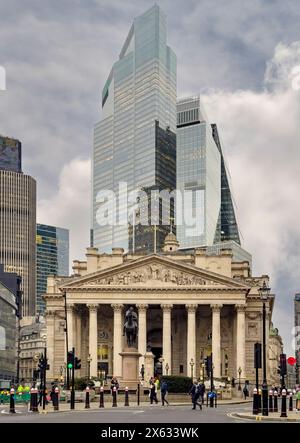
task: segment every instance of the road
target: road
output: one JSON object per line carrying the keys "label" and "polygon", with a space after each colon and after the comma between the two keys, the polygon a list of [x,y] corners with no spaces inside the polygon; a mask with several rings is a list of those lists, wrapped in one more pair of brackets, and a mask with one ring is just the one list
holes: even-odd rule
{"label": "road", "polygon": [[159,405],[148,406],[132,407],[126,408],[122,407],[118,408],[110,408],[91,410],[59,412],[43,414],[32,413],[27,411],[26,407],[16,407],[16,414],[9,414],[9,408],[6,406],[0,406],[0,423],[90,423],[171,423],[220,423],[244,422],[246,421],[229,416],[231,412],[238,411],[245,412],[250,410],[251,405],[221,405],[216,408],[207,408],[204,406],[202,412],[198,409],[194,410],[189,406],[175,406],[163,407]]}

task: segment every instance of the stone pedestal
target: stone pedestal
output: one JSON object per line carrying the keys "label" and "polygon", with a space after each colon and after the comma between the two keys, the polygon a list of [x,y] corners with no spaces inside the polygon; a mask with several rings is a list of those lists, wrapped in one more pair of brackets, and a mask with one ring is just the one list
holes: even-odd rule
{"label": "stone pedestal", "polygon": [[151,351],[147,351],[144,357],[145,364],[144,362],[145,367],[144,382],[144,386],[148,387],[150,378],[154,376],[154,356],[152,352]]}
{"label": "stone pedestal", "polygon": [[124,350],[120,354],[122,357],[122,366],[123,372],[122,370],[123,375],[122,380],[122,387],[126,388],[126,386],[130,389],[136,389],[139,382],[139,358],[141,355],[136,348],[128,348],[124,348]]}

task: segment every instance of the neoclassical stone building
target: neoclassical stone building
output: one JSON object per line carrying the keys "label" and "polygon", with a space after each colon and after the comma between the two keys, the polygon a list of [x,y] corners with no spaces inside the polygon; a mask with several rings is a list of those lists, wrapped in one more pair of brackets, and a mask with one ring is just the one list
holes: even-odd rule
{"label": "neoclassical stone building", "polygon": [[[125,310],[133,305],[138,313],[139,329],[137,343],[141,365],[147,350],[153,353],[155,362],[161,358],[164,373],[176,375],[191,375],[190,363],[194,363],[193,375],[199,377],[205,357],[213,352],[214,376],[238,379],[238,372],[241,367],[241,380],[254,380],[254,343],[262,340],[262,303],[260,299],[259,290],[265,280],[268,285],[268,276],[252,277],[249,262],[234,262],[231,250],[222,250],[219,255],[208,255],[205,248],[196,249],[191,254],[179,252],[176,237],[171,232],[166,239],[163,253],[148,255],[125,254],[122,249],[113,249],[111,254],[99,254],[97,248],[87,248],[86,262],[74,261],[73,265],[74,275],[68,278],[49,277],[46,296],[47,346],[50,369],[47,373],[48,379],[59,379],[61,367],[66,362],[65,307],[66,303],[69,348],[76,347],[76,355],[82,360],[82,367],[76,376],[99,376],[101,371],[109,376],[115,375],[122,381],[122,354],[125,344],[123,329]],[[267,340],[275,296],[270,294],[267,304]]]}

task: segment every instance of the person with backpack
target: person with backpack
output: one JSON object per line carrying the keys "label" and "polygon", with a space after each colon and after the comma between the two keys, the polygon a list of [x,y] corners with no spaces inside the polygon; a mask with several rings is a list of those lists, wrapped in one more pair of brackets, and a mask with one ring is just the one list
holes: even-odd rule
{"label": "person with backpack", "polygon": [[161,386],[160,391],[161,389],[161,396],[162,406],[164,406],[165,402],[169,407],[169,403],[166,397],[168,393],[168,385],[166,381],[164,380],[162,380]]}

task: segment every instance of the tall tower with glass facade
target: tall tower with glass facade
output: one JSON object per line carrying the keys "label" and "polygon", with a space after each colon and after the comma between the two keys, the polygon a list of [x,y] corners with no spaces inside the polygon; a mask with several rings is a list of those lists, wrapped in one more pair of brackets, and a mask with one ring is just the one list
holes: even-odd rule
{"label": "tall tower with glass facade", "polygon": [[[113,66],[103,89],[102,98],[103,118],[95,127],[94,136],[92,193],[93,197],[93,245],[103,252],[109,252],[112,247],[122,247],[126,250],[132,248],[145,252],[152,252],[155,244],[159,251],[164,238],[170,228],[159,223],[158,227],[150,226],[136,226],[133,219],[133,228],[125,223],[118,223],[125,213],[124,205],[117,205],[117,225],[100,226],[97,220],[97,212],[100,206],[97,195],[102,190],[110,190],[118,194],[119,183],[125,183],[129,192],[135,189],[142,189],[149,194],[151,189],[175,189],[176,183],[176,56],[167,43],[167,30],[165,13],[156,5],[140,16],[135,18],[118,59]],[[172,207],[170,217],[175,215]]]}
{"label": "tall tower with glass facade", "polygon": [[[182,206],[177,206],[177,238],[181,248],[208,246],[213,245],[216,232],[221,205],[221,155],[212,135],[212,131],[199,96],[178,100],[177,106],[177,188],[184,197]],[[194,217],[196,226],[189,226],[189,222]],[[182,222],[178,223],[179,211],[182,216]],[[191,201],[186,197],[189,192],[191,196]]]}
{"label": "tall tower with glass facade", "polygon": [[65,276],[69,276],[69,230],[53,226],[41,224],[37,224],[36,238],[37,252],[37,287],[36,291],[37,295],[37,313],[43,314],[45,309],[45,303],[42,298],[42,295],[46,293],[47,287],[47,277],[50,275]]}
{"label": "tall tower with glass facade", "polygon": [[0,137],[0,263],[3,263],[5,272],[14,272],[22,277],[21,290],[23,291],[22,302],[22,316],[35,316],[36,286],[36,245],[35,241],[36,229],[36,182],[31,176],[23,174],[21,168],[21,143],[17,140],[6,137]]}

